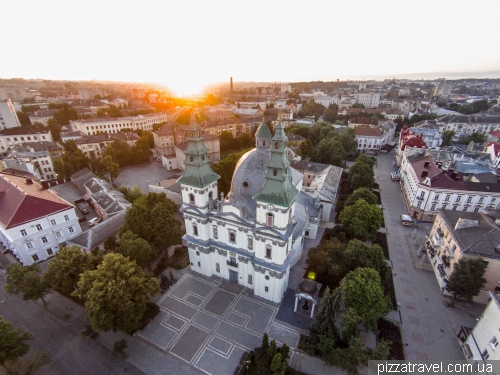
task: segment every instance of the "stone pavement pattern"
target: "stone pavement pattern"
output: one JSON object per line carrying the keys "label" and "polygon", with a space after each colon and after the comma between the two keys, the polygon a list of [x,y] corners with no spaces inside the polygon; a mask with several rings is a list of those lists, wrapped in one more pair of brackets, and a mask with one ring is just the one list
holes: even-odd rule
{"label": "stone pavement pattern", "polygon": [[[410,249],[406,237],[416,229],[402,226],[400,222],[400,214],[408,214],[402,195],[399,183],[391,180],[390,173],[394,171],[393,165],[394,150],[387,154],[380,154],[375,172],[377,182],[380,187],[382,203],[384,210],[385,227],[388,233],[387,238],[392,267],[397,301],[401,302],[399,309],[403,343],[407,345],[405,349],[406,360],[464,360],[463,355],[457,341],[456,336],[462,325],[473,327],[476,318],[481,314],[483,307],[479,306],[472,307],[459,305],[454,309],[445,307],[438,284],[433,273],[422,269],[414,268],[410,251],[415,251],[410,241]],[[423,223],[417,230],[417,235],[423,237],[429,233],[430,225]]]}
{"label": "stone pavement pattern", "polygon": [[158,349],[175,357],[203,372],[211,374],[232,374],[240,361],[244,353],[261,345],[262,335],[266,332],[281,345],[285,343],[293,349],[297,347],[300,336],[299,330],[274,318],[279,307],[253,297],[247,290],[220,278],[205,278],[187,272],[158,302],[161,312],[144,330],[138,333],[141,338]]}

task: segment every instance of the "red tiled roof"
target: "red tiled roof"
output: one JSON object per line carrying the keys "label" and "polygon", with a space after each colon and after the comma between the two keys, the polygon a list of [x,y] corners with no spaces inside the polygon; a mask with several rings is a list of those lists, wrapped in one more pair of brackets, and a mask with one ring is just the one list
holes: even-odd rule
{"label": "red tiled roof", "polygon": [[370,136],[379,137],[383,135],[383,131],[378,127],[366,126],[357,126],[355,129],[355,135],[364,136]]}
{"label": "red tiled roof", "polygon": [[500,130],[496,130],[489,132],[489,134],[495,137],[500,137]]}
{"label": "red tiled roof", "polygon": [[26,179],[22,177],[0,174],[0,223],[7,229],[50,215],[73,208],[73,206],[50,191],[42,188],[37,183],[27,184]]}
{"label": "red tiled roof", "polygon": [[[463,181],[463,175],[461,172],[445,171],[439,168],[435,163],[431,157],[425,157],[411,162],[411,165],[420,183],[423,183],[429,176],[430,180],[430,186],[434,188],[443,188],[457,190],[467,190],[467,189]],[[424,171],[428,172],[426,176],[422,176]],[[428,163],[427,167],[425,166],[426,162]]]}

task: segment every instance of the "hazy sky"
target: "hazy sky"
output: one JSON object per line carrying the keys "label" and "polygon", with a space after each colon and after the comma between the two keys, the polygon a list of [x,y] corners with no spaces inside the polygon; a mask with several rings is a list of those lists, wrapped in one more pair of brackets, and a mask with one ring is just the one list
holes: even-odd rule
{"label": "hazy sky", "polygon": [[233,75],[235,81],[291,81],[328,80],[352,78],[377,78],[434,72],[439,76],[453,75],[480,76],[500,77],[500,23],[498,19],[500,4],[499,0],[453,1],[360,0],[248,1],[185,0],[177,1],[162,0],[152,1],[105,0],[93,1],[54,0],[12,1],[0,1],[0,36],[0,78],[10,77],[86,80],[92,79],[154,82],[167,85],[178,93],[191,93],[208,83],[226,81]]}

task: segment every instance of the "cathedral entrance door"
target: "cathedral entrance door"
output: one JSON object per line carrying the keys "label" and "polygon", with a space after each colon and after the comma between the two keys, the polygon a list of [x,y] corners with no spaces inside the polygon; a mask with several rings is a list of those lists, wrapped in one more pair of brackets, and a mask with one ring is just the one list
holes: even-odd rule
{"label": "cathedral entrance door", "polygon": [[231,270],[229,270],[229,281],[233,282],[234,283],[238,283],[238,272]]}

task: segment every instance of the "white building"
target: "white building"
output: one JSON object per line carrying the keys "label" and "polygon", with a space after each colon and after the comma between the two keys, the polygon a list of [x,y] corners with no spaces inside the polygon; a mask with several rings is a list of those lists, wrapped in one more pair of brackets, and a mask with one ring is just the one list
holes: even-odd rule
{"label": "white building", "polygon": [[6,153],[9,149],[15,145],[21,144],[27,142],[41,142],[45,141],[50,142],[54,142],[52,135],[50,131],[44,132],[38,132],[34,131],[29,128],[25,127],[18,127],[14,128],[8,128],[0,131],[0,153]]}
{"label": "white building", "polygon": [[79,98],[82,100],[94,100],[96,95],[98,95],[102,98],[108,94],[105,91],[96,89],[80,89],[82,90],[78,90]]}
{"label": "white building", "polygon": [[391,131],[387,129],[382,126],[368,126],[363,125],[355,127],[355,138],[358,143],[357,150],[362,152],[371,151],[378,151],[383,147],[390,141],[391,141],[394,135],[394,127]]}
{"label": "white building", "polygon": [[81,232],[74,206],[59,197],[51,191],[40,187],[30,179],[22,177],[4,174],[0,174],[0,190],[1,194],[0,205],[0,241],[6,249],[10,250],[22,264],[26,266],[46,259],[56,254],[59,250],[59,246]]}
{"label": "white building", "polygon": [[43,124],[44,126],[48,126],[48,121],[53,118],[54,113],[58,111],[59,110],[39,110],[41,111],[36,111],[32,114],[29,115],[29,117],[31,124],[35,124],[37,122]]}
{"label": "white building", "polygon": [[21,101],[26,98],[30,98],[29,90],[28,90],[24,88],[14,87],[11,87],[7,88],[0,88],[0,101],[4,101],[8,99],[9,99],[13,101]]}
{"label": "white building", "polygon": [[11,100],[10,99],[0,100],[0,130],[8,128],[21,127],[16,111]]}
{"label": "white building", "polygon": [[[472,173],[456,171],[452,166],[446,169],[443,163],[437,159],[435,160],[424,151],[413,155],[403,154],[401,165],[401,181],[403,197],[408,209],[409,214],[415,218],[424,221],[434,221],[438,210],[449,210],[467,212],[478,212],[483,209],[497,209],[500,202],[500,185],[495,174],[487,170],[480,170],[481,173],[476,173],[472,168]],[[458,164],[462,169],[466,166]]]}
{"label": "white building", "polygon": [[314,98],[314,100],[315,102],[324,106],[327,108],[332,104],[337,104],[341,101],[340,100],[338,96],[331,97],[329,96],[318,96]]}
{"label": "white building", "polygon": [[262,102],[237,102],[237,106],[240,108],[247,109],[252,109],[256,107],[258,107],[263,110],[267,109],[266,108],[266,102],[264,101]]}
{"label": "white building", "polygon": [[44,180],[51,180],[56,179],[57,175],[54,169],[53,158],[57,159],[60,158],[62,152],[62,148],[53,142],[27,142],[13,146],[11,151],[6,158],[2,160],[3,167],[26,172],[33,174],[39,181]]}
{"label": "white building", "polygon": [[305,237],[315,238],[321,214],[318,201],[301,191],[303,175],[290,167],[286,154],[286,138],[282,125],[277,125],[275,137],[263,122],[256,133],[256,148],[245,154],[237,164],[233,177],[231,190],[227,196],[221,191],[218,199],[217,181],[220,177],[211,170],[200,129],[196,124],[188,127],[185,169],[178,182],[181,186],[183,203],[180,210],[184,216],[186,231],[184,238],[187,242],[192,270],[206,276],[217,276],[246,287],[257,296],[277,303],[281,301],[288,284],[290,269],[300,258]]}
{"label": "white building", "polygon": [[500,296],[495,292],[489,292],[490,300],[485,309],[479,318],[474,328],[470,328],[462,326],[458,336],[463,352],[467,360],[500,360],[500,350],[496,350],[500,337]]}
{"label": "white building", "polygon": [[500,116],[496,115],[483,115],[479,114],[471,115],[461,115],[449,114],[435,120],[439,130],[442,133],[447,130],[455,131],[454,141],[458,141],[461,138],[474,133],[480,133],[486,135],[492,131],[499,129],[500,131]]}
{"label": "white building", "polygon": [[376,108],[379,106],[380,100],[380,93],[366,92],[362,92],[364,93],[357,93],[356,95],[356,99],[357,99],[356,103],[361,104],[362,104],[367,108]]}
{"label": "white building", "polygon": [[151,114],[141,115],[134,117],[106,118],[91,119],[69,120],[73,131],[80,131],[87,135],[94,135],[100,133],[118,133],[123,129],[127,129],[138,130],[136,129],[151,131],[153,130],[153,124],[167,121],[167,115],[163,113],[153,113]]}

